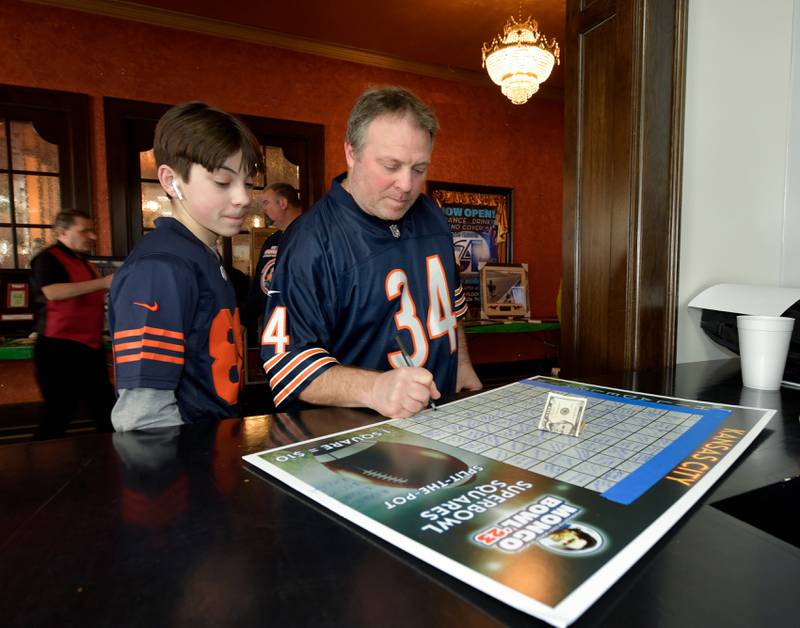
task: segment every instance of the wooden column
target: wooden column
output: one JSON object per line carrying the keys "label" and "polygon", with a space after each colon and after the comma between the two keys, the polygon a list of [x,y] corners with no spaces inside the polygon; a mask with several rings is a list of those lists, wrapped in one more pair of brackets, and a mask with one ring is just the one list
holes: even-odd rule
{"label": "wooden column", "polygon": [[565,58],[565,139],[562,336],[562,370],[566,377],[608,370],[674,366],[675,358],[683,97],[687,0],[567,0],[567,46]]}

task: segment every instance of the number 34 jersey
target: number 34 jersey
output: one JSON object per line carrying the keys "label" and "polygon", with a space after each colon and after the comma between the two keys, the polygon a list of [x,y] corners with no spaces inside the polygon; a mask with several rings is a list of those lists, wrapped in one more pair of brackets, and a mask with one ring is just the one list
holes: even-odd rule
{"label": "number 34 jersey", "polygon": [[114,362],[117,388],[149,388],[174,391],[181,417],[187,422],[236,416],[242,369],[242,337],[235,294],[217,255],[174,218],[161,218],[156,221],[156,229],[143,237],[115,275],[109,295],[109,320],[113,338]]}
{"label": "number 34 jersey", "polygon": [[434,376],[437,387],[444,395],[455,391],[458,357],[457,317],[463,316],[467,309],[458,278],[451,233],[441,210],[429,199],[421,195],[400,221],[392,223],[364,213],[340,183],[345,175],[339,175],[328,194],[292,224],[283,238],[266,306],[261,355],[277,408],[286,407],[309,383],[333,365],[340,364],[381,371],[406,365],[397,343],[398,336],[407,349],[414,365],[428,369]]}

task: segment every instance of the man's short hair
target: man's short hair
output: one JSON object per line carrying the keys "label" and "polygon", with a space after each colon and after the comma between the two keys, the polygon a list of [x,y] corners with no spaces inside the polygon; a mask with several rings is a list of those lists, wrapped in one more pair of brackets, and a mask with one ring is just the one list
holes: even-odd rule
{"label": "man's short hair", "polygon": [[78,218],[84,218],[82,219],[92,220],[92,217],[85,211],[77,209],[67,208],[69,209],[64,209],[57,214],[54,220],[53,227],[55,229],[62,229],[67,230],[75,223]]}
{"label": "man's short hair", "polygon": [[295,189],[291,184],[282,182],[276,182],[265,187],[265,190],[271,190],[278,196],[284,198],[290,206],[300,208],[301,206],[298,190]]}
{"label": "man's short hair", "polygon": [[439,126],[438,121],[433,111],[414,94],[403,88],[390,86],[367,90],[361,95],[351,111],[347,124],[346,141],[359,153],[366,139],[367,128],[374,119],[383,115],[392,115],[400,117],[410,115],[419,128],[429,132],[432,144]]}
{"label": "man's short hair", "polygon": [[188,181],[191,166],[196,163],[211,171],[218,170],[231,155],[241,150],[244,170],[251,177],[258,171],[264,171],[263,157],[258,141],[246,125],[233,115],[199,101],[193,101],[174,106],[163,115],[156,126],[154,142],[156,165],[166,164],[175,170],[183,179]]}

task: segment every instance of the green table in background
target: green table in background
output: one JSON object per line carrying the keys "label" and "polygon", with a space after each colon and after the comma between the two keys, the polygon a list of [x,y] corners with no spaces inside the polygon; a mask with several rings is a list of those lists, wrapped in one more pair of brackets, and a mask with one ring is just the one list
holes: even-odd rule
{"label": "green table in background", "polygon": [[25,340],[16,340],[0,343],[0,360],[4,361],[21,360],[32,360],[33,356],[33,340],[23,339]]}
{"label": "green table in background", "polygon": [[556,321],[538,322],[512,321],[511,322],[485,323],[473,324],[467,323],[464,328],[466,333],[471,334],[479,334],[516,333],[526,333],[560,329],[560,323]]}

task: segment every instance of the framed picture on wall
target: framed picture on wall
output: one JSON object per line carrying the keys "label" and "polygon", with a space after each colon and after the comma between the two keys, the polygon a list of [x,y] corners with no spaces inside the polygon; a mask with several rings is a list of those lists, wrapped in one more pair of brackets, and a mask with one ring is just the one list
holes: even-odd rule
{"label": "framed picture on wall", "polygon": [[6,309],[25,309],[29,307],[29,284],[20,282],[18,283],[10,282],[6,284]]}
{"label": "framed picture on wall", "polygon": [[508,263],[512,262],[513,188],[483,186],[435,181],[427,181],[427,193],[442,210],[449,223],[454,241],[456,260],[469,310],[467,319],[480,319],[481,302],[479,268],[482,263]]}
{"label": "framed picture on wall", "polygon": [[487,319],[514,320],[529,320],[530,316],[528,273],[528,264],[504,264],[482,263],[480,269],[481,317]]}

